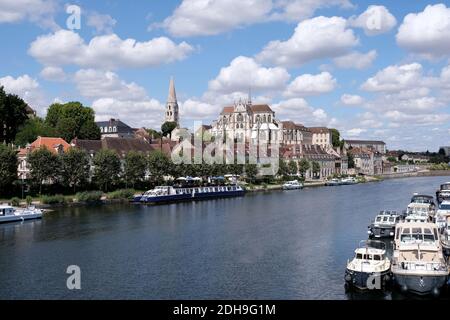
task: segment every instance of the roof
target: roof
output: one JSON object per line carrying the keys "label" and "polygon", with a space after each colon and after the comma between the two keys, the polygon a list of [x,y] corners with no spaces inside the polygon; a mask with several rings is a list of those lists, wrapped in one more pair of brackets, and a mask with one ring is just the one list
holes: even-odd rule
{"label": "roof", "polygon": [[113,118],[107,121],[100,121],[96,122],[96,125],[99,127],[117,127],[117,133],[126,133],[130,132],[133,133],[133,129],[129,126],[123,122],[118,119],[113,119]]}
{"label": "roof", "polygon": [[382,145],[386,145],[386,143],[382,141],[364,140],[345,140],[346,143],[351,144],[358,144],[375,145],[377,144]]}
{"label": "roof", "polygon": [[41,137],[40,136],[27,148],[21,149],[18,154],[25,154],[39,148],[45,147],[51,151],[51,152],[56,153],[56,148],[61,145],[63,147],[63,151],[65,152],[72,147],[71,146],[71,145],[67,143],[64,139],[60,138],[50,137]]}
{"label": "roof", "polygon": [[174,81],[173,77],[171,77],[169,86],[169,90],[167,103],[177,103],[177,100],[175,88]]}
{"label": "roof", "polygon": [[[252,105],[248,106],[251,112],[254,113],[273,113],[273,111],[268,104],[261,104],[259,105]],[[221,113],[222,115],[225,114],[229,114],[234,112],[235,107],[233,106],[227,106],[225,107],[224,107]]]}
{"label": "roof", "polygon": [[292,121],[282,121],[281,124],[282,122],[283,129],[293,130],[297,130],[310,131],[309,129],[305,127],[301,124],[297,124]]}
{"label": "roof", "polygon": [[330,131],[330,129],[325,127],[309,127],[309,130],[313,133],[329,133]]}

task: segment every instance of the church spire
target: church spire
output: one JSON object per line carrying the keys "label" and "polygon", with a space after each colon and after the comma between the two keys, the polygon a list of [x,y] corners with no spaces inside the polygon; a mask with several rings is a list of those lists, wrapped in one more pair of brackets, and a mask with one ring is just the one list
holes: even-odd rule
{"label": "church spire", "polygon": [[169,87],[169,91],[167,103],[177,103],[176,93],[175,88],[174,81],[173,77],[171,77]]}
{"label": "church spire", "polygon": [[179,124],[179,109],[177,101],[175,88],[174,81],[173,77],[171,77],[169,85],[169,90],[168,97],[166,105],[165,121],[168,122],[173,122],[177,123],[178,126]]}

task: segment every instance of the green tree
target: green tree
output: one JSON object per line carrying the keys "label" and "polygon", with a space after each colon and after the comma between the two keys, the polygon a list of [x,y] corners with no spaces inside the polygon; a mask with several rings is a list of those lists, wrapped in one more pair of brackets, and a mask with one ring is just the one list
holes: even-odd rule
{"label": "green tree", "polygon": [[315,177],[319,176],[321,168],[319,163],[315,161],[313,161],[312,164],[312,170],[313,174]]}
{"label": "green tree", "polygon": [[154,139],[158,139],[162,137],[162,133],[157,131],[153,129],[146,129],[150,136],[150,138]]}
{"label": "green tree", "polygon": [[39,185],[39,194],[43,193],[42,192],[42,185],[46,182],[53,182],[59,177],[60,169],[60,160],[58,156],[50,151],[48,148],[44,147],[35,150],[29,154],[27,159],[30,169],[31,177],[35,184]]}
{"label": "green tree", "polygon": [[140,182],[144,179],[147,168],[147,160],[145,155],[139,152],[131,151],[125,156],[124,171],[124,176],[126,183],[132,185],[133,189],[136,183]]}
{"label": "green tree", "polygon": [[61,175],[63,183],[67,186],[73,189],[74,193],[76,190],[76,188],[81,186],[88,181],[89,177],[90,166],[89,159],[89,155],[83,150],[76,148],[71,148],[65,153],[60,156],[61,162]]}
{"label": "green tree", "polygon": [[94,170],[94,178],[97,184],[103,191],[107,192],[109,187],[117,181],[121,172],[121,165],[120,160],[116,152],[112,150],[107,149],[103,149],[98,152],[94,157],[93,162],[95,167]]}
{"label": "green tree", "polygon": [[350,169],[354,169],[355,167],[354,156],[352,154],[348,154],[348,168]]}
{"label": "green tree", "polygon": [[0,144],[0,194],[4,194],[6,190],[10,190],[11,185],[17,178],[17,171],[18,165],[17,152],[11,148],[5,145]]}
{"label": "green tree", "polygon": [[290,162],[289,160],[288,167],[288,171],[290,175],[297,175],[298,171],[298,167],[297,163],[293,160],[291,160]]}
{"label": "green tree", "polygon": [[24,146],[29,143],[31,143],[36,140],[38,136],[47,137],[57,137],[58,135],[55,129],[46,123],[42,119],[38,117],[34,117],[27,120],[20,128],[15,138],[15,144],[17,145]]}
{"label": "green tree", "polygon": [[306,172],[310,169],[310,165],[309,161],[305,159],[301,159],[298,166],[299,167],[299,171],[303,179],[305,176]]}
{"label": "green tree", "polygon": [[163,181],[163,177],[171,172],[170,168],[172,164],[169,158],[165,154],[158,150],[151,153],[148,158],[148,167],[153,181],[158,183]]}
{"label": "green tree", "polygon": [[4,142],[9,143],[14,141],[16,135],[19,129],[24,123],[28,118],[27,111],[28,105],[20,98],[16,95],[8,94],[5,92],[3,87],[0,87],[0,142]]}
{"label": "green tree", "polygon": [[289,176],[289,169],[287,164],[285,160],[280,159],[279,162],[279,164],[278,175],[283,177],[284,179]]}
{"label": "green tree", "polygon": [[161,127],[162,135],[166,137],[169,136],[171,137],[171,134],[173,130],[177,127],[177,123],[175,122],[164,122]]}
{"label": "green tree", "polygon": [[56,129],[59,135],[67,141],[69,142],[76,137],[80,139],[91,139],[96,140],[100,139],[100,130],[95,123],[95,114],[93,109],[84,106],[79,102],[71,102],[63,104],[53,104],[49,107],[45,121],[50,126]]}
{"label": "green tree", "polygon": [[336,129],[330,129],[332,136],[332,143],[333,147],[343,147],[344,143],[344,142],[340,137],[340,132]]}
{"label": "green tree", "polygon": [[244,167],[245,175],[247,179],[251,182],[254,182],[258,173],[258,168],[256,164],[245,164]]}

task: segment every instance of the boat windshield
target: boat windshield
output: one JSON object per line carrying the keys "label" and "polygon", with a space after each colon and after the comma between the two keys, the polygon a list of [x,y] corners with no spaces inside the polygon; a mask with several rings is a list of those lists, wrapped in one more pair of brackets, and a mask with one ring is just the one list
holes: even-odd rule
{"label": "boat windshield", "polygon": [[441,204],[439,208],[441,210],[450,210],[450,204]]}
{"label": "boat windshield", "polygon": [[450,184],[444,184],[442,185],[441,186],[441,190],[450,190]]}

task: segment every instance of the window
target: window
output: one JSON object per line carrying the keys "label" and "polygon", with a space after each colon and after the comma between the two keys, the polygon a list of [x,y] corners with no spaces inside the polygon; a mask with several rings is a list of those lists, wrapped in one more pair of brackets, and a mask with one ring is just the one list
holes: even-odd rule
{"label": "window", "polygon": [[117,132],[117,127],[115,125],[113,128],[113,132]]}
{"label": "window", "polygon": [[357,254],[356,257],[356,259],[362,259],[362,254]]}

